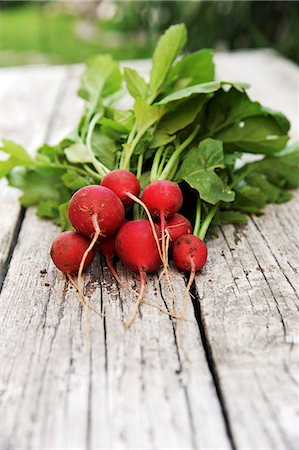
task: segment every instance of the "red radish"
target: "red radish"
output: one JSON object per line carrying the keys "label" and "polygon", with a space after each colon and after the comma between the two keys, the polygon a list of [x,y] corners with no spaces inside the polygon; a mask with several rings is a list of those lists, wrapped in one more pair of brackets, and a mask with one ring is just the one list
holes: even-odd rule
{"label": "red radish", "polygon": [[[66,274],[69,280],[78,292],[80,300],[83,306],[87,303],[79,283],[77,285],[71,274],[76,273],[80,270],[80,267],[83,257],[90,245],[89,239],[75,231],[66,231],[57,236],[52,243],[50,253],[53,262],[57,268]],[[95,256],[95,251],[91,249],[84,260],[83,268],[87,268],[92,262]],[[90,305],[86,305],[98,315],[102,316],[103,315]]]}
{"label": "red radish", "polygon": [[201,269],[205,265],[207,258],[208,253],[207,248],[205,244],[201,239],[194,235],[187,234],[180,237],[174,242],[172,255],[175,263],[178,268],[185,271],[189,272],[194,273]]}
{"label": "red radish", "polygon": [[76,230],[87,236],[93,237],[91,243],[84,253],[80,264],[78,276],[78,285],[81,286],[81,280],[84,264],[88,254],[94,246],[99,237],[111,236],[123,223],[125,215],[124,207],[120,200],[114,192],[103,186],[91,185],[79,189],[72,197],[69,204],[68,214],[71,223]]}
{"label": "red radish", "polygon": [[[143,191],[141,199],[146,206],[153,217],[160,217],[162,244],[162,259],[164,268],[167,278],[170,291],[174,294],[171,281],[170,280],[168,268],[168,258],[166,246],[165,229],[165,219],[169,218],[179,211],[183,202],[183,196],[180,187],[175,182],[164,180],[158,180],[148,185]],[[174,304],[176,301],[174,296],[174,298]]]}
{"label": "red radish", "polygon": [[[58,269],[67,274],[76,273],[78,272],[83,255],[90,243],[89,239],[75,231],[67,231],[60,234],[56,237],[52,243],[50,253],[53,262]],[[92,262],[94,258],[95,254],[94,250],[89,252],[84,264],[84,268],[87,268]]]}
{"label": "red radish", "polygon": [[71,198],[68,211],[70,221],[74,228],[81,233],[87,236],[93,236],[95,232],[95,228],[93,216],[99,227],[101,236],[105,237],[114,233],[122,224],[124,220],[124,208],[120,200],[113,191],[103,186],[91,185],[79,189]]}
{"label": "red radish", "polygon": [[177,213],[173,215],[173,216],[166,220],[166,232],[168,233],[170,242],[170,246],[172,246],[175,241],[181,236],[183,235],[192,233],[193,229],[193,228],[190,222],[187,218],[182,215],[178,213]]}
{"label": "red radish", "polygon": [[177,184],[173,182],[165,180],[158,180],[148,185],[143,191],[141,199],[146,206],[153,217],[160,217],[162,241],[162,253],[164,266],[167,266],[167,262],[165,246],[165,219],[174,215],[181,208],[183,201],[183,196],[181,190]]}
{"label": "red radish", "polygon": [[115,234],[106,238],[100,239],[96,244],[96,250],[98,250],[102,255],[107,256],[112,258],[116,253],[115,244],[115,240],[116,236]]}
{"label": "red radish", "polygon": [[181,190],[177,184],[171,181],[163,180],[158,180],[148,185],[143,191],[141,199],[146,205],[153,217],[160,216],[161,222],[163,217],[165,218],[170,217],[180,210],[183,202],[183,196]]}
{"label": "red radish", "polygon": [[119,197],[123,204],[127,208],[133,204],[134,200],[127,195],[130,194],[136,197],[138,196],[140,191],[140,187],[139,182],[136,176],[131,172],[127,170],[118,169],[112,171],[105,175],[100,184],[110,189]]}
{"label": "red radish", "polygon": [[[122,262],[131,270],[139,273],[141,286],[140,293],[136,302],[134,311],[132,316],[128,323],[124,324],[128,328],[132,324],[138,311],[145,292],[146,282],[146,274],[156,271],[161,266],[161,260],[153,233],[151,224],[146,220],[134,220],[123,225],[117,234],[115,244],[117,253]],[[155,231],[158,236],[160,234],[160,230],[158,226],[154,225]]]}
{"label": "red radish", "polygon": [[[107,238],[102,239],[96,243],[96,250],[104,256],[108,267],[118,283],[134,294],[138,296],[139,294],[125,283],[121,280],[112,263],[112,258],[116,255],[116,251],[115,244],[116,234]],[[157,309],[163,313],[169,316],[174,318],[178,318],[177,314],[172,313],[158,305],[149,301],[144,301],[144,303],[148,305]]]}
{"label": "red radish", "polygon": [[[189,295],[188,295],[192,284],[195,277],[195,273],[205,265],[208,252],[205,243],[197,236],[190,234],[185,234],[177,239],[174,243],[172,254],[174,262],[178,268],[187,272],[190,272],[190,276],[186,288],[183,298],[183,307],[181,317],[178,328],[178,338],[179,342],[183,343],[182,326],[182,321],[185,317],[187,309]],[[186,358],[189,359],[186,351],[182,344],[182,348]]]}

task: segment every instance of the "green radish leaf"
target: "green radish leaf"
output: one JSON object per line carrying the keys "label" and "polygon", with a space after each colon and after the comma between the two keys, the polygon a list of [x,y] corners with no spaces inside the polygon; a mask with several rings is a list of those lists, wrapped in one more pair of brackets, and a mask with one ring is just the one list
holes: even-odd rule
{"label": "green radish leaf", "polygon": [[288,119],[280,112],[272,110],[268,108],[261,106],[261,110],[264,114],[272,117],[276,122],[280,129],[282,133],[287,134],[290,128],[290,123]]}
{"label": "green radish leaf", "polygon": [[136,98],[140,97],[144,99],[146,98],[148,91],[148,86],[144,79],[141,75],[139,75],[137,71],[128,67],[124,67],[124,77],[126,82],[127,88],[131,96],[136,99]]}
{"label": "green radish leaf", "polygon": [[229,170],[233,170],[237,159],[241,158],[242,154],[242,152],[233,152],[231,153],[224,153],[224,161],[225,167],[229,169]]}
{"label": "green radish leaf", "polygon": [[273,153],[282,149],[285,145],[288,139],[287,132],[289,128],[289,122],[282,114],[274,112],[262,107],[259,102],[255,102],[251,101],[247,94],[233,88],[226,92],[222,89],[215,93],[214,97],[208,101],[205,109],[202,114],[204,122],[205,132],[211,136],[224,142],[225,149],[254,153]]}
{"label": "green radish leaf", "polygon": [[226,211],[224,210],[220,210],[220,220],[228,223],[237,224],[247,224],[248,222],[248,217],[244,214],[241,213],[237,211],[230,210]]}
{"label": "green radish leaf", "polygon": [[114,109],[113,119],[128,130],[130,130],[134,125],[134,114],[132,110],[124,110]]}
{"label": "green radish leaf", "polygon": [[19,167],[11,171],[8,176],[9,185],[19,188],[23,193],[20,199],[21,204],[27,207],[37,205],[42,201],[47,200],[51,200],[55,201],[59,204],[66,201],[70,198],[71,191],[65,187],[61,179],[61,175],[63,174],[63,170],[46,168],[35,169]]}
{"label": "green radish leaf", "polygon": [[153,152],[152,151],[149,147],[151,146],[149,145],[153,138],[153,129],[149,128],[144,134],[142,138],[141,138],[134,151],[134,155],[137,155],[144,154],[147,152],[151,154]]}
{"label": "green radish leaf", "polygon": [[213,172],[198,171],[185,176],[184,179],[191,187],[199,192],[201,198],[206,202],[214,205],[220,201],[228,202],[232,202],[234,200],[235,196],[234,192],[229,189],[223,182],[220,177]]}
{"label": "green radish leaf", "polygon": [[205,120],[205,126],[210,134],[214,135],[219,131],[224,130],[233,124],[239,124],[243,119],[261,114],[261,107],[260,103],[252,101],[245,92],[240,92],[233,88],[227,92],[222,89],[220,89],[208,103],[204,112]]}
{"label": "green radish leaf", "polygon": [[59,212],[58,207],[59,205],[57,201],[53,200],[42,200],[38,205],[36,213],[38,217],[49,218],[55,221],[59,218]]}
{"label": "green radish leaf", "polygon": [[97,159],[109,169],[115,169],[115,164],[116,153],[120,148],[115,141],[108,136],[102,133],[100,129],[96,128],[92,135],[91,144],[92,150]]}
{"label": "green radish leaf", "polygon": [[89,150],[88,149],[83,143],[75,143],[68,147],[64,150],[67,160],[71,163],[91,163],[92,161]]}
{"label": "green radish leaf", "polygon": [[293,196],[289,193],[275,186],[267,180],[266,176],[257,173],[253,173],[246,178],[246,183],[251,186],[259,188],[263,192],[266,197],[266,203],[283,203],[290,200]]}
{"label": "green radish leaf", "polygon": [[149,128],[157,122],[158,122],[161,117],[165,114],[166,110],[165,108],[158,106],[151,106],[146,103],[141,97],[136,99],[134,106],[134,110],[136,118],[136,125],[138,133],[142,134]]}
{"label": "green radish leaf", "polygon": [[22,146],[8,140],[3,140],[0,144],[0,151],[10,155],[15,158],[25,162],[32,163],[33,161],[31,157]]}
{"label": "green radish leaf", "polygon": [[199,192],[201,199],[211,204],[215,204],[219,201],[232,202],[234,199],[234,193],[215,172],[215,169],[220,169],[224,168],[224,157],[223,153],[222,142],[208,138],[201,142],[197,148],[194,148],[188,152],[177,175],[177,181],[184,180],[193,188]]}
{"label": "green radish leaf", "polygon": [[178,24],[170,27],[162,36],[159,40],[153,56],[153,64],[150,76],[149,86],[153,97],[155,98],[159,92],[166,78],[173,63],[183,48],[186,42],[187,36],[186,28],[184,24]]}
{"label": "green radish leaf", "polygon": [[168,77],[170,80],[183,79],[189,79],[188,85],[190,86],[203,83],[206,83],[214,80],[215,70],[213,60],[213,51],[208,49],[202,49],[202,50],[183,56],[180,60],[175,63],[171,69]]}
{"label": "green radish leaf", "polygon": [[65,160],[66,158],[64,153],[64,149],[72,144],[72,142],[65,139],[59,144],[54,146],[50,146],[47,144],[45,144],[38,148],[36,156],[36,160],[40,163],[48,164],[55,163],[59,163]]}
{"label": "green radish leaf", "polygon": [[140,178],[140,185],[142,191],[149,183],[150,185],[150,171],[146,171],[148,172],[143,172]]}
{"label": "green radish leaf", "polygon": [[235,172],[235,179],[241,180],[254,173],[259,173],[266,177],[269,182],[275,186],[282,188],[295,188],[299,186],[299,142],[297,142],[271,157],[266,157],[259,161],[252,162],[247,164]]}
{"label": "green radish leaf", "polygon": [[155,132],[152,142],[150,143],[150,147],[153,149],[155,149],[159,147],[164,146],[172,142],[176,139],[176,134],[170,135],[162,129],[160,129]]}
{"label": "green radish leaf", "polygon": [[126,133],[128,132],[128,128],[119,122],[118,122],[115,120],[109,118],[103,117],[100,122],[100,123],[103,127],[110,128],[115,131],[122,133]]}
{"label": "green radish leaf", "polygon": [[191,96],[201,94],[210,94],[218,91],[221,87],[230,86],[243,92],[243,90],[248,88],[248,85],[244,83],[226,82],[215,81],[211,81],[211,82],[199,84],[185,88],[186,89],[179,90],[165,97],[156,104],[159,105],[163,105],[175,101],[190,97]]}
{"label": "green radish leaf", "polygon": [[91,104],[93,109],[100,104],[100,99],[111,96],[121,88],[122,78],[118,63],[109,55],[96,55],[87,60],[86,67],[81,77],[81,83],[78,91],[78,95]]}
{"label": "green radish leaf", "polygon": [[199,97],[187,99],[186,101],[180,102],[178,104],[175,108],[166,113],[159,122],[157,126],[153,141],[151,144],[152,148],[158,147],[166,144],[170,142],[175,138],[174,134],[191,124],[195,119],[201,109],[208,98],[207,96],[197,96]]}
{"label": "green radish leaf", "polygon": [[242,186],[236,190],[236,197],[232,207],[234,210],[238,210],[245,213],[262,214],[263,209],[266,204],[266,196],[259,188],[246,185]]}
{"label": "green radish leaf", "polygon": [[281,130],[276,121],[272,117],[262,116],[254,116],[245,119],[239,124],[235,124],[222,131],[215,133],[214,137],[223,141],[226,148],[243,152],[269,154],[275,153],[284,148],[289,138],[288,135],[281,135]]}
{"label": "green radish leaf", "polygon": [[15,167],[22,166],[26,167],[35,166],[35,162],[23,147],[11,141],[7,140],[3,140],[0,144],[0,151],[10,155],[8,159],[0,161],[0,178],[5,176]]}
{"label": "green radish leaf", "polygon": [[191,173],[199,171],[213,171],[217,168],[224,168],[224,158],[222,142],[209,138],[207,138],[200,142],[199,146],[190,150],[186,156],[182,164],[179,174],[183,177],[185,173],[191,174]]}
{"label": "green radish leaf", "polygon": [[73,191],[75,191],[81,188],[82,187],[92,184],[92,181],[87,177],[86,177],[79,175],[77,171],[69,169],[63,174],[61,178],[65,186]]}
{"label": "green radish leaf", "polygon": [[60,204],[58,208],[59,214],[59,219],[56,220],[56,224],[61,226],[62,231],[64,231],[73,230],[73,226],[71,224],[69,220],[68,211],[69,201],[66,202],[61,204]]}

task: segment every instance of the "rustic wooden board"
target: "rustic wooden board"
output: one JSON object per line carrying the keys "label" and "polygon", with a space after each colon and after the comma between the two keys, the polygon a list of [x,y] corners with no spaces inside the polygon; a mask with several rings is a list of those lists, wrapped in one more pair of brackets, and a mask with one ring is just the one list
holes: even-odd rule
{"label": "rustic wooden board", "polygon": [[[18,243],[12,259],[2,294],[1,327],[6,348],[2,350],[2,373],[3,379],[2,408],[5,412],[3,420],[2,448],[81,448],[200,448],[230,448],[226,435],[218,401],[205,358],[197,324],[189,323],[184,326],[184,340],[191,362],[186,362],[177,343],[176,321],[145,305],[134,326],[126,332],[121,322],[130,316],[134,298],[119,290],[99,259],[94,265],[86,280],[88,294],[93,305],[105,313],[104,320],[79,308],[77,293],[69,287],[63,275],[54,268],[48,257],[50,243],[57,232],[57,228],[37,218],[30,210],[22,226]],[[147,298],[164,307],[169,294],[163,282],[160,286],[155,275],[149,282]],[[179,275],[175,280],[175,290],[183,292],[185,284]],[[192,318],[192,307],[189,303],[188,316]],[[136,284],[128,275],[128,282]]]}
{"label": "rustic wooden board", "polygon": [[[208,241],[210,257],[206,268],[196,281],[194,307],[197,324],[185,323],[183,343],[192,362],[186,361],[178,338],[177,321],[146,305],[142,306],[142,313],[128,333],[124,331],[121,321],[128,317],[133,305],[133,297],[117,287],[102,261],[98,259],[86,276],[87,294],[93,304],[107,315],[102,319],[81,309],[75,292],[49,261],[48,252],[51,241],[57,232],[56,227],[35,217],[32,209],[26,213],[11,261],[6,259],[9,252],[2,252],[2,259],[9,267],[1,297],[2,417],[1,449],[98,449],[157,448],[206,449],[210,448],[291,449],[298,447],[296,412],[298,393],[296,365],[298,361],[298,279],[298,194],[291,204],[267,207],[267,216],[252,219],[247,227],[222,227],[219,238]],[[12,97],[12,107],[7,103],[3,134],[30,148],[36,147],[46,139],[53,144],[72,128],[80,114],[82,102],[74,97],[81,65],[68,68],[49,68],[25,69],[36,73],[19,98],[16,82],[22,74],[22,69],[9,70],[3,99]],[[297,122],[298,108],[294,94],[298,80],[298,68],[270,53],[251,52],[229,55],[215,55],[222,77],[244,80],[253,83],[252,95],[271,107],[283,110],[292,120],[292,137],[299,137]],[[171,297],[163,279],[160,284],[155,276],[149,279],[147,298],[164,307],[171,307]],[[27,115],[20,115],[14,126],[12,118],[22,99],[30,104],[32,115],[45,95],[46,101],[36,115],[35,126],[29,130]],[[13,201],[14,213],[5,216],[6,229],[18,230],[19,208]],[[185,284],[181,274],[172,272],[180,308]],[[119,266],[120,275],[133,287],[138,287],[138,281]],[[4,241],[10,250],[16,241],[8,232]],[[148,63],[136,62],[137,67],[148,73]],[[34,92],[34,85],[38,93],[31,103],[26,91]],[[194,313],[190,302],[187,315],[194,319]],[[54,87],[51,95],[46,92],[50,84]],[[7,193],[2,197],[8,206]]]}
{"label": "rustic wooden board", "polygon": [[287,204],[267,207],[265,216],[252,218],[247,226],[238,227],[226,226],[219,231],[219,239],[209,240],[209,259],[204,276],[196,276],[197,291],[201,309],[201,318],[205,326],[210,344],[210,351],[223,390],[228,413],[237,448],[297,449],[299,440],[298,417],[299,303],[299,248],[298,244],[299,228],[297,219],[299,212],[299,193],[297,192],[293,201]]}

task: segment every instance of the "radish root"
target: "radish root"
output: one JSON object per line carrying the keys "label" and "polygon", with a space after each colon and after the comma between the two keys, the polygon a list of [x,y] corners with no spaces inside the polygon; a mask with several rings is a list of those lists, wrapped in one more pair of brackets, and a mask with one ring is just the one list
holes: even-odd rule
{"label": "radish root", "polygon": [[146,284],[146,275],[144,271],[142,270],[140,270],[140,288],[141,286],[140,292],[136,301],[133,313],[131,317],[128,322],[124,323],[125,328],[127,329],[131,326],[135,319],[139,311],[140,306],[143,300],[144,294],[145,294]]}
{"label": "radish root", "polygon": [[92,250],[95,244],[101,233],[97,220],[98,216],[99,215],[95,214],[92,217],[92,223],[94,227],[95,231],[95,233],[92,240],[90,244],[84,253],[80,263],[78,275],[78,285],[81,286],[82,282],[82,275],[84,267],[85,262],[89,252]]}
{"label": "radish root", "polygon": [[[164,273],[166,274],[168,285],[171,292],[173,296],[173,304],[175,308],[176,303],[176,299],[174,293],[171,280],[170,280],[168,267],[168,255],[167,257],[169,246],[169,239],[168,241],[168,245],[166,244],[164,235],[165,231],[165,217],[163,212],[161,219],[161,223],[162,245],[162,249],[159,241],[151,214],[146,205],[137,197],[133,194],[127,191],[126,195],[140,205],[144,209],[146,213],[151,226],[152,230],[157,246],[158,252],[164,267],[161,276],[162,277]],[[163,226],[162,223],[162,218],[163,216]],[[167,254],[165,253],[167,248]]]}
{"label": "radish root", "polygon": [[84,308],[85,306],[90,310],[91,310],[101,317],[104,317],[105,315],[101,313],[95,308],[89,304],[87,300],[79,286],[75,281],[69,272],[66,275],[70,282],[77,291],[78,291],[79,295],[80,302]]}
{"label": "radish root", "polygon": [[191,258],[191,271],[187,285],[184,293],[183,300],[183,307],[182,312],[178,326],[178,341],[181,345],[182,350],[185,357],[186,361],[190,361],[190,359],[186,350],[183,343],[183,321],[185,321],[185,317],[188,304],[189,294],[193,281],[194,281],[196,272],[195,273],[195,268],[193,260]]}
{"label": "radish root", "polygon": [[134,295],[139,295],[137,291],[136,291],[124,282],[122,281],[117,272],[109,256],[105,256],[106,262],[109,269],[112,274],[117,282],[119,284],[130,292],[136,294]]}
{"label": "radish root", "polygon": [[92,223],[94,227],[95,231],[95,233],[92,240],[90,244],[84,253],[81,260],[78,273],[78,282],[77,282],[80,301],[90,309],[94,311],[95,313],[101,317],[103,317],[103,314],[97,311],[96,309],[89,305],[84,295],[83,290],[83,286],[81,289],[82,281],[82,276],[86,259],[89,253],[93,248],[97,240],[101,234],[101,232],[98,223],[98,216],[97,214],[93,214],[92,219]]}

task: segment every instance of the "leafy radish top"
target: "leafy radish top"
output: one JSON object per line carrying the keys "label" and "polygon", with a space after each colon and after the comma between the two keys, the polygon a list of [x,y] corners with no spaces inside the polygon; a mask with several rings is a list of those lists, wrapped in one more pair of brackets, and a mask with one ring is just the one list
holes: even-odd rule
{"label": "leafy radish top", "polygon": [[[129,170],[136,175],[143,189],[151,182],[162,180],[174,181],[184,186],[185,204],[189,204],[185,214],[192,219],[196,216],[196,231],[203,237],[210,225],[223,222],[246,223],[248,214],[260,214],[267,203],[282,203],[293,197],[285,190],[299,186],[299,143],[286,148],[290,124],[283,114],[271,110],[250,98],[247,93],[248,84],[214,80],[215,71],[212,50],[205,49],[186,55],[182,54],[187,38],[186,26],[179,24],[170,27],[161,37],[153,54],[152,67],[148,82],[134,69],[125,67],[122,73],[117,62],[108,55],[98,55],[88,60],[82,76],[78,94],[85,102],[83,115],[75,129],[55,146],[41,145],[33,159],[22,146],[9,141],[2,141],[0,148],[9,158],[0,162],[0,176],[6,176],[10,185],[23,190],[20,201],[25,206],[37,205],[37,215],[51,219],[65,230],[71,227],[67,215],[69,200],[76,190],[91,184],[99,184],[105,175],[114,169]],[[115,103],[124,92],[123,80],[128,92],[134,100],[133,108],[127,110],[116,108]],[[236,169],[236,163],[244,153],[259,154],[262,158]],[[137,206],[134,210],[135,218],[140,215]],[[127,198],[122,200],[127,208],[130,203]]]}

